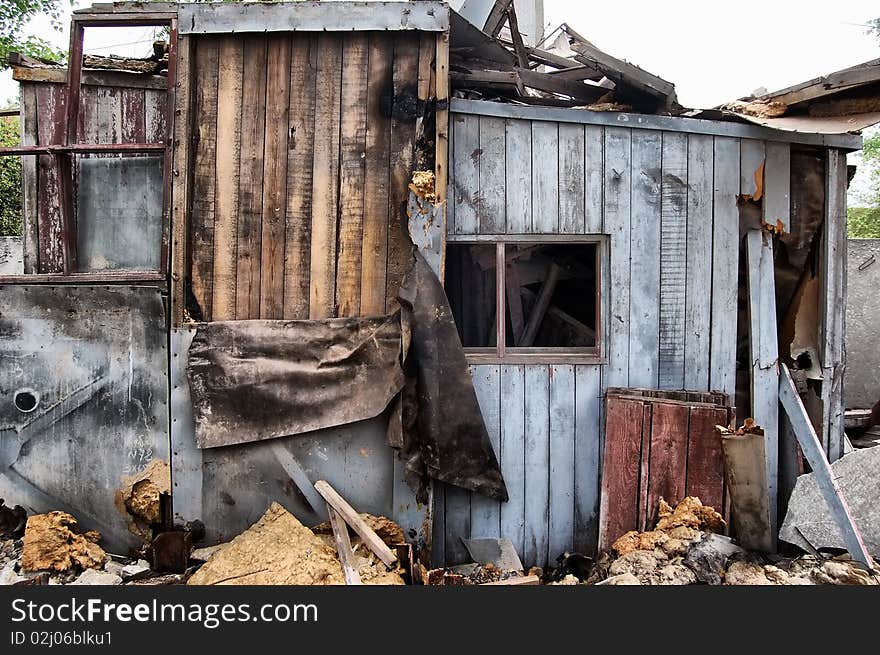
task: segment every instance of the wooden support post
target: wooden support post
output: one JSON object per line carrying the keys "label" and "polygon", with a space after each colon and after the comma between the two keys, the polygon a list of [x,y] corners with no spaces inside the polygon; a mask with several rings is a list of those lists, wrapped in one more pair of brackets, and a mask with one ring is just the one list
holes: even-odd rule
{"label": "wooden support post", "polygon": [[846,265],[846,190],[847,170],[845,154],[838,150],[828,150],[826,158],[825,215],[821,254],[821,294],[822,302],[819,340],[823,380],[822,385],[822,424],[821,439],[830,462],[835,461],[843,456],[844,418],[843,377],[845,366],[844,340],[845,330]]}
{"label": "wooden support post", "polygon": [[560,275],[561,270],[559,266],[552,262],[548,269],[547,276],[539,292],[538,297],[532,310],[522,336],[520,345],[523,347],[528,347],[532,346],[545,315],[550,305],[554,291]]}
{"label": "wooden support post", "polygon": [[778,530],[777,488],[778,484],[778,344],[776,313],[772,235],[762,230],[756,229],[749,231],[746,237],[748,264],[748,287],[750,330],[751,396],[753,418],[764,430],[767,488],[771,533],[774,549]]}
{"label": "wooden support post", "polygon": [[333,508],[328,502],[327,509],[340,561],[342,565],[345,579],[347,585],[361,585],[362,581],[355,565],[354,554],[351,545],[347,526],[343,519]]}
{"label": "wooden support post", "polygon": [[787,415],[802,451],[812,469],[814,477],[849,552],[853,560],[871,571],[872,561],[859,532],[828,461],[823,446],[814,429],[786,365],[780,364],[779,399]]}
{"label": "wooden support post", "polygon": [[441,208],[440,212],[442,243],[440,262],[439,278],[442,283],[445,277],[446,250],[445,245],[447,206],[449,136],[449,31],[438,33],[436,41],[435,68],[434,78],[436,103],[435,128],[435,204]]}
{"label": "wooden support post", "polygon": [[490,11],[482,30],[493,37],[497,37],[506,21],[508,8],[512,5],[513,0],[496,0],[493,7]]}
{"label": "wooden support post", "polygon": [[513,44],[519,67],[525,69],[529,69],[529,56],[518,28],[518,24],[514,4],[512,1],[507,10],[507,18]]}
{"label": "wooden support post", "polygon": [[393,566],[397,561],[397,557],[387,546],[370,526],[366,524],[356,511],[333,488],[330,484],[323,480],[319,480],[314,486],[330,507],[337,511],[345,521],[361,538],[364,543],[388,566]]}

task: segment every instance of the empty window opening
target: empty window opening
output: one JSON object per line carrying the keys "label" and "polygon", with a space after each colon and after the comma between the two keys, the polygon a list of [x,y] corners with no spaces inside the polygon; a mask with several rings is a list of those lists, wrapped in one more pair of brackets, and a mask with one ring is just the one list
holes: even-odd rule
{"label": "empty window opening", "polygon": [[[556,355],[566,351],[583,354],[596,354],[598,345],[599,251],[597,243],[519,243],[458,243],[447,245],[446,290],[464,347],[503,356],[507,354],[547,352],[551,348]],[[504,322],[496,320],[500,312]]]}

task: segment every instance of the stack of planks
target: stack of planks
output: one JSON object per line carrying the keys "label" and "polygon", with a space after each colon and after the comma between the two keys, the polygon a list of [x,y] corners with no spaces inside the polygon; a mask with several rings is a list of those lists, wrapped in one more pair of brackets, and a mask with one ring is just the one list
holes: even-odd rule
{"label": "stack of planks", "polygon": [[726,516],[726,496],[721,439],[714,426],[731,424],[736,418],[726,394],[715,392],[663,391],[610,388],[606,396],[606,436],[600,506],[599,550],[608,550],[616,539],[631,530],[644,531],[654,527],[660,497],[674,506],[687,496],[697,496],[705,506],[713,507]]}

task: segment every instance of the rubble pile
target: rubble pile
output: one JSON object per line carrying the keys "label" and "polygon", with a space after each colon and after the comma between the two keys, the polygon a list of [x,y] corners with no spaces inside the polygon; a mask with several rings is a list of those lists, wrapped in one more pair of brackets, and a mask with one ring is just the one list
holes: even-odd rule
{"label": "rubble pile", "polygon": [[[766,555],[746,551],[731,538],[720,533],[726,525],[720,514],[710,507],[703,506],[698,498],[688,497],[673,508],[661,498],[656,528],[645,532],[628,532],[615,541],[610,552],[600,556],[585,584],[689,585],[700,584],[723,585],[873,585],[880,584],[880,573],[864,571],[844,557],[827,560],[811,555],[794,558]],[[578,579],[571,574],[557,584],[578,584]]]}

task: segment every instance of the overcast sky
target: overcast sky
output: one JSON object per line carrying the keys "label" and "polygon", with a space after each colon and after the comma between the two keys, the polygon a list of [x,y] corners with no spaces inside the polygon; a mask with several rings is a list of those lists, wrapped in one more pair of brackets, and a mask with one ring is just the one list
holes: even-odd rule
{"label": "overcast sky", "polygon": [[[762,86],[771,91],[880,56],[880,39],[866,33],[866,21],[880,16],[880,3],[876,0],[840,0],[833,2],[810,0],[740,0],[726,3],[695,0],[608,2],[545,0],[545,23],[547,31],[565,21],[600,48],[675,83],[679,101],[687,107],[707,108],[748,94]],[[86,50],[101,54],[147,54],[152,38],[152,28],[104,28],[87,31]],[[67,32],[53,32],[46,19],[36,19],[28,30],[66,49],[68,40]],[[15,100],[18,87],[7,70],[0,77],[0,106]],[[79,7],[91,4],[91,0],[78,2]]]}

